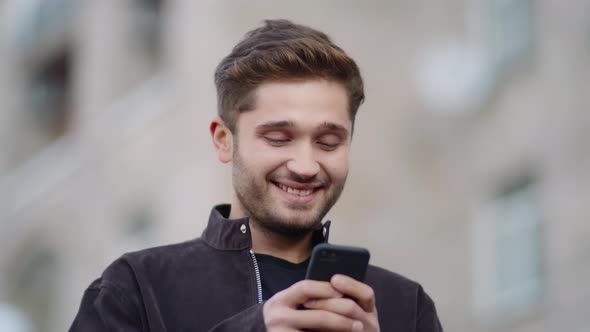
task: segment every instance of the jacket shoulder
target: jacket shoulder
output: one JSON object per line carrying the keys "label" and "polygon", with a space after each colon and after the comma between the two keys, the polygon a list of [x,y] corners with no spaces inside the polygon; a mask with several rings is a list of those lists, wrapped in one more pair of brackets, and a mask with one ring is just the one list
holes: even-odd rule
{"label": "jacket shoulder", "polygon": [[154,261],[177,261],[182,260],[190,256],[192,257],[208,247],[201,238],[194,239],[178,243],[171,244],[153,247],[126,253],[121,256],[121,259],[128,261],[133,264],[148,264]]}
{"label": "jacket shoulder", "polygon": [[136,282],[136,278],[145,274],[156,273],[169,269],[170,267],[185,264],[199,255],[199,253],[209,247],[199,238],[191,240],[179,243],[154,247],[126,253],[121,256],[110,264],[104,271],[101,277],[103,283],[108,283],[128,285]]}
{"label": "jacket shoulder", "polygon": [[378,286],[379,289],[383,288],[388,289],[394,291],[413,292],[418,291],[421,287],[419,283],[404,276],[400,274],[373,265],[369,265],[367,271],[366,278],[365,280],[367,284]]}

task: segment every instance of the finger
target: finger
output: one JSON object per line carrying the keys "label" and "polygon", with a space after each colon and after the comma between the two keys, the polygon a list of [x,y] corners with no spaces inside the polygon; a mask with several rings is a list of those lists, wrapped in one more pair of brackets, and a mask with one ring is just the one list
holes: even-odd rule
{"label": "finger", "polygon": [[301,330],[342,331],[362,331],[364,327],[362,321],[350,318],[333,312],[321,310],[317,310],[294,310],[293,314],[289,315],[288,320],[288,326]]}
{"label": "finger", "polygon": [[276,294],[273,300],[283,303],[292,308],[296,308],[296,306],[305,302],[311,299],[323,299],[343,296],[343,294],[334,289],[330,283],[326,282],[310,280],[303,280]]}
{"label": "finger", "polygon": [[356,320],[365,321],[367,313],[360,307],[358,303],[351,299],[347,298],[331,298],[329,299],[310,300],[304,303],[304,307],[310,309],[318,309],[333,312],[346,317]]}
{"label": "finger", "polygon": [[365,312],[376,312],[374,293],[373,289],[369,286],[350,277],[343,275],[336,274],[332,277],[330,282],[333,287],[338,291],[351,297],[354,298]]}

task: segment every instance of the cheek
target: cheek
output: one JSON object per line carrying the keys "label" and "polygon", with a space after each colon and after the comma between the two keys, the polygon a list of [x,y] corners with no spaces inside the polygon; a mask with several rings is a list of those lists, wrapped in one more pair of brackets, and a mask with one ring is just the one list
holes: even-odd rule
{"label": "cheek", "polygon": [[289,154],[287,149],[279,149],[269,146],[263,142],[253,140],[255,141],[241,142],[238,145],[238,152],[244,165],[252,171],[256,173],[268,173],[279,167],[288,159]]}
{"label": "cheek", "polygon": [[330,178],[334,181],[340,181],[345,179],[348,173],[348,167],[349,161],[348,156],[348,150],[332,154],[327,157],[322,159],[322,165],[325,170]]}

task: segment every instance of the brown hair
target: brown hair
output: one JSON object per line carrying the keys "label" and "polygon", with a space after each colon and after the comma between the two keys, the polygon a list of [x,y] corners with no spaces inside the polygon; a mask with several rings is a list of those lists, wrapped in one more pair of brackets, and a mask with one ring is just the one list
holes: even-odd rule
{"label": "brown hair", "polygon": [[306,26],[295,24],[287,20],[265,20],[263,26],[249,32],[245,36],[221,62],[215,72],[215,80],[218,102],[218,113],[230,130],[234,131],[239,113],[254,109],[254,90],[263,83],[275,81],[288,81],[310,79],[325,79],[341,83],[346,90],[349,100],[349,114],[353,124],[357,110],[364,99],[363,83],[358,66],[340,47],[336,46],[326,34]]}

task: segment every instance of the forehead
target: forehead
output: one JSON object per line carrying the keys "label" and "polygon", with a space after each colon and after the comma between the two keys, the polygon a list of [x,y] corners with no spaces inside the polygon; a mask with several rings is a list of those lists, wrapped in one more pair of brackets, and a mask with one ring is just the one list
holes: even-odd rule
{"label": "forehead", "polygon": [[352,123],[348,110],[348,97],[345,89],[340,83],[326,80],[307,80],[305,81],[283,82],[273,82],[265,83],[258,87],[254,94],[254,106],[252,110],[241,113],[239,122],[248,127],[260,125],[266,122],[288,121],[299,127],[315,127],[326,122],[337,124],[351,130]]}

